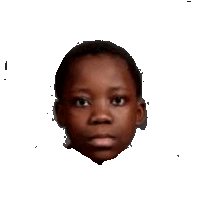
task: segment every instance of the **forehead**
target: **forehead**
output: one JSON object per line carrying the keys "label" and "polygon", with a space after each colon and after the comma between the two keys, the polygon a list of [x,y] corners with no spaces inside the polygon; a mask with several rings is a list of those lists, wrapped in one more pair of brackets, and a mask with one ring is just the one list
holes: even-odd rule
{"label": "forehead", "polygon": [[79,77],[90,77],[90,75],[95,76],[106,76],[115,74],[116,77],[120,77],[119,73],[127,74],[128,68],[126,61],[119,57],[104,54],[93,55],[89,54],[82,57],[80,57],[73,63],[73,67],[70,67],[71,73],[70,71],[71,77],[72,75],[74,79],[78,80]]}
{"label": "forehead", "polygon": [[68,84],[72,87],[76,85],[80,86],[97,88],[104,87],[109,87],[122,86],[127,89],[132,89],[134,83],[131,75],[129,71],[128,70],[128,66],[125,60],[119,57],[112,56],[105,54],[102,54],[98,55],[86,55],[78,59],[71,69],[70,74],[70,82],[66,83]]}

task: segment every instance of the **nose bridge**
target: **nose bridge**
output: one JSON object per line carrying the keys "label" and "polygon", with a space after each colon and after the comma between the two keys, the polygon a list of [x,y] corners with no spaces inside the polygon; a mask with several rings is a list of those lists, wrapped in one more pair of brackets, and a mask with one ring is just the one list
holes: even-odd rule
{"label": "nose bridge", "polygon": [[93,121],[100,122],[104,122],[111,121],[111,115],[110,111],[109,104],[105,99],[100,99],[93,105],[92,114],[92,121],[95,122]]}

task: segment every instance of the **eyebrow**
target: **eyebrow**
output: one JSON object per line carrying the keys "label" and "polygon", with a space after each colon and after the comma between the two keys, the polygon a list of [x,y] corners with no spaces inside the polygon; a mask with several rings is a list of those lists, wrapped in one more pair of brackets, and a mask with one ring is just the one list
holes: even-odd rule
{"label": "eyebrow", "polygon": [[[88,88],[80,88],[76,87],[73,89],[69,91],[72,92],[88,92],[86,93],[90,92],[89,93],[92,91]],[[120,86],[116,86],[118,87],[110,87],[108,91],[110,92],[113,91],[123,90],[127,91],[129,90],[125,88]]]}

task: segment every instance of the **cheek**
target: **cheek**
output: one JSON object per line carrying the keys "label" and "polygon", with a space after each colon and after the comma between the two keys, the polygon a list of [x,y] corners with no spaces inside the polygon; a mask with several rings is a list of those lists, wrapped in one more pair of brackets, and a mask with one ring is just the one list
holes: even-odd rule
{"label": "cheek", "polygon": [[126,112],[126,114],[121,114],[119,119],[118,117],[118,119],[119,121],[117,125],[120,130],[119,133],[120,131],[120,137],[122,141],[122,142],[126,142],[130,140],[134,136],[135,132],[136,114],[132,111],[128,111],[130,112]]}
{"label": "cheek", "polygon": [[71,122],[76,126],[82,127],[86,125],[85,124],[87,121],[89,115],[88,115],[87,111],[71,111],[69,115]]}
{"label": "cheek", "polygon": [[131,124],[126,124],[122,129],[121,127],[120,133],[120,137],[121,137],[123,141],[125,141],[130,138],[131,138],[134,133],[135,129],[134,131],[134,126]]}
{"label": "cheek", "polygon": [[116,118],[115,118],[120,125],[124,125],[122,126],[130,128],[134,126],[136,119],[136,110],[132,108],[129,108],[125,109],[122,111],[117,112],[116,114]]}
{"label": "cheek", "polygon": [[69,121],[69,125],[71,123],[75,123],[75,124],[79,123],[86,118],[87,114],[86,116],[86,112],[78,110],[73,108],[67,107],[65,107],[64,112],[65,117],[66,121]]}
{"label": "cheek", "polygon": [[135,134],[135,130],[130,128],[131,129],[126,129],[128,130],[124,131],[123,135],[122,133],[120,137],[120,142],[121,146],[123,149],[127,148],[128,145],[130,145],[133,139]]}
{"label": "cheek", "polygon": [[80,113],[72,111],[67,111],[69,112],[64,115],[66,115],[65,117],[67,125],[67,128],[73,136],[73,134],[79,135],[80,133],[80,136],[83,132],[86,124],[85,123],[87,122],[88,114],[87,116],[84,112]]}

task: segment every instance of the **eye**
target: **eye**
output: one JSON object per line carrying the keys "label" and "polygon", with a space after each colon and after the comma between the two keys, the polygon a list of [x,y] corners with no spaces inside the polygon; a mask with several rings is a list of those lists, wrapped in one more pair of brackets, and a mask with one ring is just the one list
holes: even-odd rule
{"label": "eye", "polygon": [[86,99],[82,98],[79,98],[75,99],[75,105],[78,106],[80,105],[77,105],[77,101],[78,101],[82,104],[79,106],[82,106],[85,101],[88,101]]}
{"label": "eye", "polygon": [[[81,107],[85,107],[84,104],[86,102],[87,102],[89,101],[85,98],[80,97],[82,98],[77,98],[74,100],[75,104],[75,106]],[[125,101],[126,100],[126,96],[122,95],[124,96],[115,96],[113,100],[111,101],[116,101],[118,103],[123,103],[119,105],[114,105],[117,106],[121,106],[125,103],[121,101]],[[81,105],[77,105],[77,102],[81,103],[79,104]]]}
{"label": "eye", "polygon": [[[121,103],[119,102],[123,100],[121,99],[125,100],[125,97],[121,96],[123,97],[120,96],[118,96],[114,98],[116,102],[117,100],[117,103]],[[120,105],[121,106],[124,104]]]}

